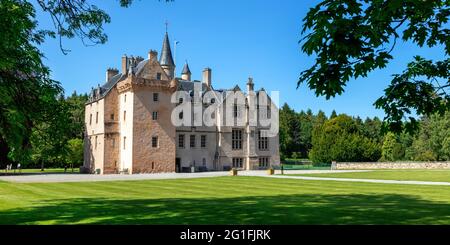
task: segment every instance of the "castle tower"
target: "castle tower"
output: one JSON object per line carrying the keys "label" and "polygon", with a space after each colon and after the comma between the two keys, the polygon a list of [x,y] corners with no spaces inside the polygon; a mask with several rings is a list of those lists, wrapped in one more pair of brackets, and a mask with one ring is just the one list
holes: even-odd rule
{"label": "castle tower", "polygon": [[174,74],[175,66],[174,61],[172,55],[169,39],[168,34],[166,31],[165,36],[163,42],[160,59],[159,61],[161,66],[169,77],[170,79],[174,78]]}
{"label": "castle tower", "polygon": [[191,72],[187,62],[186,62],[184,66],[181,74],[181,78],[184,80],[190,81],[191,79]]}

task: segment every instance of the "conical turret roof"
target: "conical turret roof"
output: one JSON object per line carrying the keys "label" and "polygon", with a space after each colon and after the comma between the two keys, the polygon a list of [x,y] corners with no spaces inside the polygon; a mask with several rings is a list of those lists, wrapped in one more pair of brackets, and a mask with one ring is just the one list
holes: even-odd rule
{"label": "conical turret roof", "polygon": [[184,66],[181,74],[191,74],[191,72],[187,62],[186,62]]}
{"label": "conical turret roof", "polygon": [[168,38],[168,34],[166,31],[165,35],[162,48],[160,59],[160,61],[159,61],[161,65],[174,66],[175,66],[171,51],[169,37]]}

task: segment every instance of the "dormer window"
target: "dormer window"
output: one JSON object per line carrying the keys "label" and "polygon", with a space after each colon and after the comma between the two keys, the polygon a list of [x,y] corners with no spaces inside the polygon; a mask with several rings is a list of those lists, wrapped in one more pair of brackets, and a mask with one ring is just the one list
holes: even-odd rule
{"label": "dormer window", "polygon": [[156,79],[159,80],[161,80],[161,76],[162,74],[161,73],[157,73],[156,75]]}
{"label": "dormer window", "polygon": [[153,101],[155,102],[159,101],[159,94],[157,93],[153,93]]}

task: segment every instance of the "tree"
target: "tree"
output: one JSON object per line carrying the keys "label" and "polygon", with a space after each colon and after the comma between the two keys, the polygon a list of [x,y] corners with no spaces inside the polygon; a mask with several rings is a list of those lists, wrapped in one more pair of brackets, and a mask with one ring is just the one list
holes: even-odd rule
{"label": "tree", "polygon": [[[80,38],[84,45],[93,45],[106,43],[108,37],[103,31],[103,24],[110,23],[111,19],[110,16],[103,10],[85,0],[73,0],[69,1],[53,0],[37,0],[38,5],[42,8],[43,11],[47,12],[50,16],[54,26],[55,31],[48,31],[47,34],[53,37],[58,36],[61,51],[66,55],[70,50],[64,48],[62,42],[63,37],[72,38],[76,36]],[[119,2],[122,7],[128,7],[134,1],[130,0],[120,0]]]}
{"label": "tree", "polygon": [[294,111],[293,112],[292,116],[291,114],[291,119],[289,124],[289,128],[292,141],[289,147],[289,151],[292,153],[297,151],[297,158],[300,154],[301,157],[301,152],[305,152],[304,147],[302,140],[302,127],[299,115]]}
{"label": "tree", "polygon": [[67,101],[62,96],[52,103],[47,106],[52,109],[51,120],[37,123],[32,130],[31,139],[31,160],[30,164],[39,165],[43,172],[45,165],[50,163],[52,167],[62,167],[65,159],[68,153],[68,145],[67,141],[72,137],[74,129],[72,125],[74,123],[71,114],[71,107]]}
{"label": "tree", "polygon": [[309,152],[312,147],[312,132],[314,121],[314,116],[311,111],[312,110],[308,110],[307,113],[301,112],[300,113],[298,117],[300,122],[300,137],[301,147],[300,151],[302,159],[303,158],[307,158]]}
{"label": "tree", "polygon": [[335,110],[333,110],[330,116],[330,119],[334,119],[333,118],[337,117],[337,114]]}
{"label": "tree", "polygon": [[399,146],[397,149],[395,154],[398,156],[396,160],[413,160],[411,148],[413,142],[414,136],[407,131],[404,131],[398,135],[398,140]]}
{"label": "tree", "polygon": [[323,125],[327,120],[328,119],[323,111],[319,110],[317,116],[315,118],[314,123],[314,127]]}
{"label": "tree", "polygon": [[[309,108],[306,112],[302,111],[298,113],[291,109],[288,104],[285,103],[280,110],[280,128],[279,132],[280,140],[280,150],[282,158],[292,157],[293,158],[307,158],[309,152],[312,147],[312,134],[313,128],[316,122],[316,118]],[[319,112],[320,118],[320,123],[324,122],[326,118],[323,112]]]}
{"label": "tree", "polygon": [[419,133],[412,143],[412,147],[413,157],[415,160],[430,161],[446,161],[450,160],[450,112],[446,112],[443,117],[437,114],[431,115],[430,117],[426,117],[421,120]]}
{"label": "tree", "polygon": [[[0,142],[0,168],[13,161],[24,163],[30,159],[32,150],[33,141],[51,143],[34,152],[48,154],[47,149],[61,149],[60,145],[66,145],[66,138],[63,134],[67,124],[66,103],[59,99],[63,96],[63,90],[58,82],[50,79],[50,71],[42,62],[43,54],[36,48],[44,41],[45,37],[59,37],[61,51],[65,54],[69,51],[63,48],[62,38],[68,38],[79,37],[86,45],[104,43],[108,40],[103,30],[103,24],[110,22],[110,17],[102,10],[84,0],[63,1],[59,0],[37,0],[37,6],[41,7],[43,11],[49,13],[54,24],[54,30],[38,30],[34,5],[25,0],[1,0],[0,5]],[[120,5],[127,8],[133,0],[120,0]],[[80,128],[78,124],[75,131],[79,135]]]}
{"label": "tree", "polygon": [[281,158],[284,159],[288,157],[290,157],[290,153],[288,151],[290,145],[292,141],[290,134],[289,123],[291,119],[292,110],[286,102],[282,107],[279,112],[279,139]]}
{"label": "tree", "polygon": [[71,131],[71,133],[70,137],[73,138],[78,138],[83,139],[84,137],[85,104],[86,103],[88,99],[88,95],[86,94],[82,94],[78,95],[75,90],[71,96],[67,97],[65,100],[66,104],[67,104],[70,116],[70,123],[69,127]]}
{"label": "tree", "polygon": [[310,152],[310,159],[315,163],[329,163],[332,161],[375,161],[379,159],[380,155],[380,150],[378,144],[372,139],[365,137],[360,131],[354,119],[346,115],[342,114],[325,122],[324,124],[316,126],[313,131],[312,144],[312,148]]}
{"label": "tree", "polygon": [[[439,45],[444,47],[443,53],[450,55],[450,34],[447,25],[450,14],[450,0],[436,1],[408,0],[403,1],[353,0],[324,0],[309,11],[304,19],[302,45],[302,51],[309,55],[316,55],[315,64],[301,73],[298,84],[305,83],[319,96],[324,95],[328,99],[344,92],[344,87],[351,78],[365,77],[370,72],[376,69],[384,68],[393,58],[391,53],[400,37],[404,41],[410,41],[421,47],[425,46],[432,47]],[[402,74],[396,74],[392,80],[384,95],[375,102],[375,106],[384,110],[386,114],[385,119],[390,129],[400,132],[403,126],[410,130],[417,127],[414,112],[420,115],[429,115],[435,112],[442,114],[450,108],[450,59],[438,61],[433,61],[417,56]],[[401,122],[406,118],[410,119],[405,125]]]}
{"label": "tree", "polygon": [[430,116],[430,128],[429,126],[430,134],[429,133],[430,140],[430,144],[431,150],[435,153],[437,160],[442,161],[450,161],[450,111],[447,111],[442,117],[438,114],[434,114]]}
{"label": "tree", "polygon": [[1,168],[12,161],[24,163],[30,158],[31,136],[34,127],[42,122],[55,123],[53,106],[58,103],[57,98],[63,91],[59,83],[50,79],[48,69],[42,62],[42,53],[34,46],[41,44],[47,32],[36,30],[35,13],[32,5],[28,2],[17,0],[2,0],[0,4],[0,33],[2,33],[0,40],[0,162]]}
{"label": "tree", "polygon": [[372,119],[368,117],[367,117],[362,128],[363,134],[367,137],[375,140],[380,144],[382,143],[383,139],[382,124],[381,120],[377,117],[375,117]]}
{"label": "tree", "polygon": [[53,111],[52,115],[55,118],[51,121],[56,123],[41,122],[34,127],[31,137],[31,161],[29,164],[36,167],[40,166],[43,170],[45,166],[50,167],[63,167],[71,152],[71,144],[69,140],[78,139],[82,141],[84,137],[84,110],[88,95],[84,94],[79,95],[74,91],[71,96],[64,98],[60,97],[57,101],[57,103],[52,105]]}
{"label": "tree", "polygon": [[397,160],[396,153],[396,147],[397,149],[399,144],[398,144],[396,135],[394,133],[390,132],[388,132],[385,136],[384,141],[382,147],[382,156],[381,160],[384,161],[393,161]]}
{"label": "tree", "polygon": [[68,142],[68,154],[66,160],[66,162],[72,166],[77,167],[81,166],[83,162],[83,140],[81,139],[76,138],[74,139],[70,139]]}

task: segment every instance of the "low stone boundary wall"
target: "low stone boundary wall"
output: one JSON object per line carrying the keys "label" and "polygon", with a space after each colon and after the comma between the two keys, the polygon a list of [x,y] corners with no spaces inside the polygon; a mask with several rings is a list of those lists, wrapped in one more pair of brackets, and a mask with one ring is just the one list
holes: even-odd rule
{"label": "low stone boundary wall", "polygon": [[450,169],[450,162],[337,162],[332,164],[332,169],[342,170],[361,169]]}

